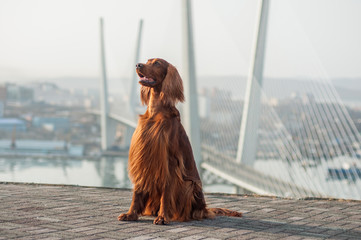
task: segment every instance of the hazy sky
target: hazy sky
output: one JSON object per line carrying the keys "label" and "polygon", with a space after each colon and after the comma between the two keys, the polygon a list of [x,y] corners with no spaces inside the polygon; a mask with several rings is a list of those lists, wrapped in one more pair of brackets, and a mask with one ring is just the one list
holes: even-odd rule
{"label": "hazy sky", "polygon": [[[140,18],[144,19],[144,28],[141,52],[141,62],[153,57],[163,57],[181,69],[181,0],[12,0],[0,0],[0,82],[27,79],[51,78],[68,76],[83,77],[96,77],[100,76],[99,49],[99,17],[104,17],[105,24],[106,52],[109,76],[114,78],[131,77],[134,70],[134,56],[138,22]],[[361,77],[361,0],[271,0],[265,69],[265,75],[269,77],[327,77],[331,78],[348,77]],[[201,76],[214,75],[247,75],[257,14],[258,1],[252,0],[192,0],[197,74]]]}

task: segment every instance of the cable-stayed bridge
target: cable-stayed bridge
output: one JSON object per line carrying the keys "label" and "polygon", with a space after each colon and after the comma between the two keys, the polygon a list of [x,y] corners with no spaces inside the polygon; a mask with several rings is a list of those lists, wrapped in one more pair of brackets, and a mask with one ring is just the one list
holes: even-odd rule
{"label": "cable-stayed bridge", "polygon": [[[269,0],[260,1],[258,27],[254,39],[253,56],[249,72],[244,100],[233,98],[228,90],[205,91],[201,94],[197,92],[195,73],[192,33],[192,18],[189,0],[183,0],[183,13],[184,69],[181,74],[184,81],[186,104],[180,106],[184,124],[191,141],[198,166],[201,170],[212,174],[242,189],[260,194],[295,197],[329,197],[361,199],[361,137],[336,91],[327,79],[322,79],[298,82],[294,93],[287,98],[278,99],[280,89],[288,86],[290,82],[283,82],[276,84],[267,79],[263,79],[263,67],[267,27]],[[93,111],[101,116],[102,134],[102,149],[107,149],[113,141],[115,129],[119,124],[124,126],[124,144],[129,145],[131,135],[135,127],[138,106],[137,88],[135,84],[131,84],[129,103],[119,106],[108,106],[107,82],[104,45],[103,40],[103,24],[101,20],[102,78],[101,111]],[[139,62],[139,47],[141,40],[142,21],[140,22],[137,46],[134,62]],[[137,81],[134,74],[133,83]]]}

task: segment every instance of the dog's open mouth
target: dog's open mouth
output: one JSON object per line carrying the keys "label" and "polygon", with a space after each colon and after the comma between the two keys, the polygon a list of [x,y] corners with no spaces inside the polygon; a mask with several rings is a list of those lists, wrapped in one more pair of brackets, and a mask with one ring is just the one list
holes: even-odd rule
{"label": "dog's open mouth", "polygon": [[151,84],[149,85],[155,84],[155,80],[151,78],[145,77],[143,74],[139,73],[138,74],[138,75],[140,79],[139,83],[140,82],[142,84]]}

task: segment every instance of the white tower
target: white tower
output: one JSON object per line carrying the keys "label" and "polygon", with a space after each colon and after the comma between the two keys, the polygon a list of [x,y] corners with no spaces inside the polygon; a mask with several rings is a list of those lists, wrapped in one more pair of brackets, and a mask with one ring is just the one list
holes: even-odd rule
{"label": "white tower", "polygon": [[256,32],[254,47],[252,54],[252,59],[248,77],[245,98],[240,133],[237,156],[237,162],[252,166],[256,158],[258,130],[259,122],[260,107],[261,89],[263,77],[263,70],[265,49],[268,13],[269,7],[269,0],[261,0],[260,3],[258,24],[258,28]]}
{"label": "white tower", "polygon": [[100,51],[102,75],[101,82],[100,106],[101,112],[100,116],[101,118],[101,147],[103,151],[108,149],[107,148],[112,144],[111,140],[112,138],[107,134],[109,119],[108,93],[107,82],[106,63],[105,56],[104,35],[104,33],[103,18],[100,18]]}
{"label": "white tower", "polygon": [[132,83],[131,81],[130,98],[129,97],[130,105],[130,109],[133,113],[135,111],[137,104],[135,103],[140,101],[137,92],[138,94],[138,87],[137,89],[138,83],[138,76],[135,70],[135,65],[140,62],[139,61],[140,51],[141,45],[141,41],[143,24],[143,20],[141,19],[139,22],[138,33],[137,42],[135,51],[134,68],[132,68],[133,74]]}
{"label": "white tower", "polygon": [[183,32],[182,30],[183,42],[183,73],[182,77],[184,82],[184,92],[185,96],[184,113],[184,123],[185,129],[190,139],[193,151],[194,156],[198,169],[200,169],[201,155],[200,133],[200,129],[197,93],[195,61],[194,52],[193,39],[192,18],[191,5],[190,0],[182,0],[182,24]]}

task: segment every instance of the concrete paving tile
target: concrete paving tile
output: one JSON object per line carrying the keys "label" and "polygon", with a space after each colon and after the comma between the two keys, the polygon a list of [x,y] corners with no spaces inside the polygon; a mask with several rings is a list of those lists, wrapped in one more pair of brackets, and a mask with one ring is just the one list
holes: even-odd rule
{"label": "concrete paving tile", "polygon": [[194,240],[205,239],[205,237],[204,236],[195,234],[195,235],[188,236],[183,238],[179,238],[182,240]]}
{"label": "concrete paving tile", "polygon": [[154,217],[140,217],[139,221],[133,222],[120,222],[116,220],[119,213],[127,211],[130,205],[132,193],[128,190],[77,187],[71,186],[55,186],[20,184],[0,184],[0,239],[122,239],[263,239],[321,239],[325,238],[342,239],[357,239],[361,234],[361,201],[354,201],[302,200],[254,196],[205,194],[209,208],[218,206],[243,211],[244,218],[217,217],[213,220],[193,221],[183,223],[175,222],[165,226],[160,226],[152,224]]}

